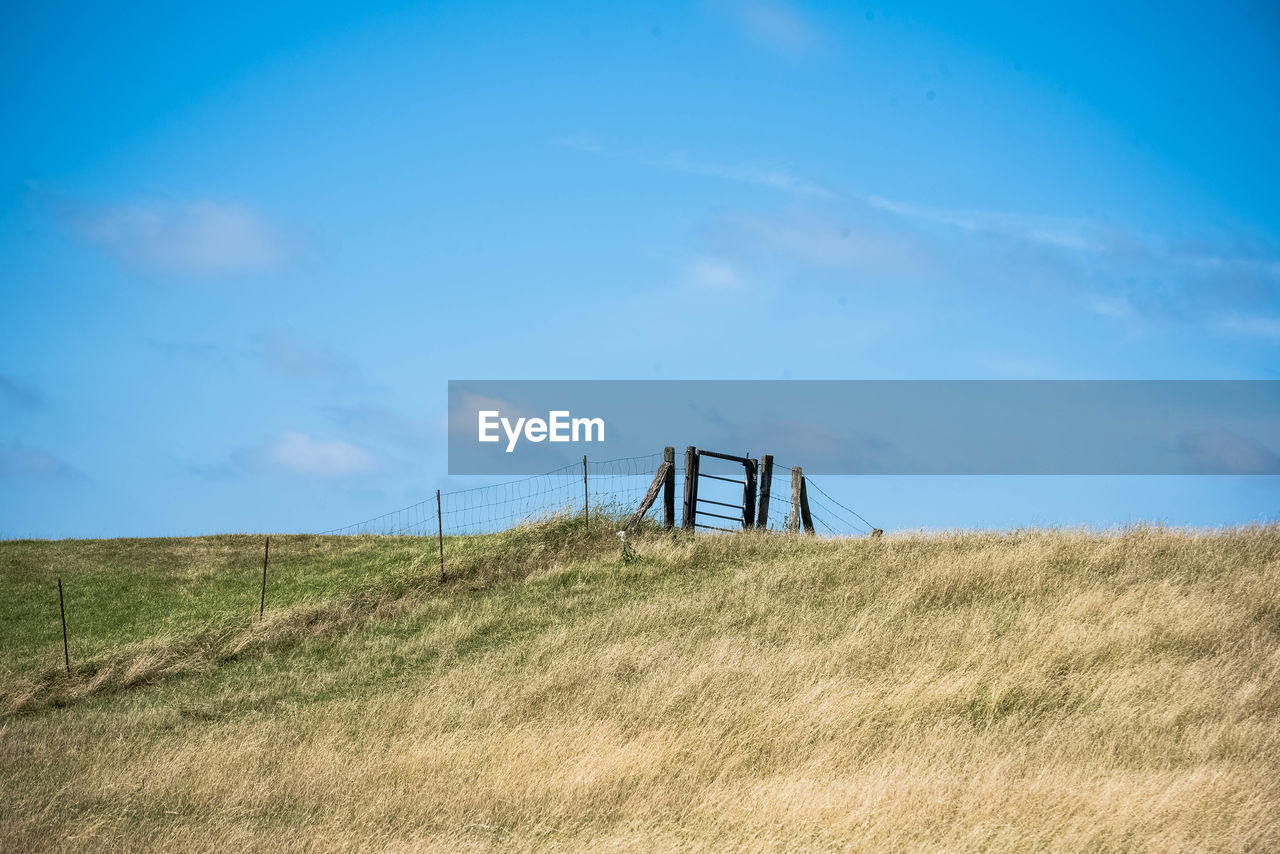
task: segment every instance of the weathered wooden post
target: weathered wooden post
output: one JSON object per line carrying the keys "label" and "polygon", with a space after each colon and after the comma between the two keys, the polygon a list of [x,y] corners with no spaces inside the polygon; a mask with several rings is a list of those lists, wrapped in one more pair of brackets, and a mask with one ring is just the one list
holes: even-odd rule
{"label": "weathered wooden post", "polygon": [[803,481],[802,469],[798,466],[791,469],[791,504],[788,522],[788,530],[797,533],[800,529],[800,506]]}
{"label": "weathered wooden post", "polygon": [[800,488],[799,503],[800,517],[804,532],[808,534],[813,534],[815,533],[807,497],[807,488],[805,480],[802,475],[800,479]]}
{"label": "weathered wooden post", "polygon": [[664,529],[673,529],[675,520],[675,448],[667,445],[664,449],[663,457],[665,462],[670,464],[664,483]]}
{"label": "weathered wooden post", "polygon": [[630,531],[644,517],[656,499],[659,492],[670,480],[673,463],[665,460],[659,467],[652,482],[638,506],[623,528],[623,532]]}
{"label": "weathered wooden post", "polygon": [[697,485],[698,471],[698,456],[697,449],[693,446],[687,446],[686,451],[684,492],[682,522],[682,528],[690,531],[694,530],[696,515]]}
{"label": "weathered wooden post", "polygon": [[771,454],[763,454],[760,460],[759,491],[758,506],[755,522],[755,527],[760,530],[766,530],[768,525],[768,515],[770,499],[773,464],[773,458]]}
{"label": "weathered wooden post", "polygon": [[743,530],[749,530],[755,526],[758,460],[752,459],[748,454],[744,467],[745,471],[743,507]]}

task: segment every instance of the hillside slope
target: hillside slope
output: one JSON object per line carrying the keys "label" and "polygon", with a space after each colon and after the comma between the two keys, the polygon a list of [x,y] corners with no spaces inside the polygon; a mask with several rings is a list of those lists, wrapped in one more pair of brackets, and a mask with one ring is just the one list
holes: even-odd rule
{"label": "hillside slope", "polygon": [[[449,542],[452,579],[439,583],[432,543],[406,539],[272,538],[283,568],[264,621],[256,622],[260,538],[0,544],[0,565],[7,587],[0,743],[0,848],[19,849],[237,850],[582,849],[1274,850],[1280,843],[1280,529],[1265,527],[1199,534],[1144,527],[1110,535],[1072,532],[963,533],[841,542],[759,534],[686,538],[651,532],[636,538],[637,561],[624,565],[611,533],[562,520],[528,530]],[[73,676],[59,675],[62,651],[51,582],[59,572],[76,592]]]}

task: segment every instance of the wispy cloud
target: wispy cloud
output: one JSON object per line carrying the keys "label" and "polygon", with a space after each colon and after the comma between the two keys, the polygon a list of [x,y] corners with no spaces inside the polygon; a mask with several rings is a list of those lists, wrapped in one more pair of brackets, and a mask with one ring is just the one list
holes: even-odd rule
{"label": "wispy cloud", "polygon": [[229,480],[240,474],[240,470],[230,462],[221,462],[221,463],[188,465],[185,470],[189,473],[204,480],[214,481]]}
{"label": "wispy cloud", "polygon": [[777,0],[717,0],[712,6],[724,13],[750,37],[759,43],[775,50],[795,54],[809,52],[820,46],[822,42],[820,32],[795,5]]}
{"label": "wispy cloud", "polygon": [[652,161],[652,165],[675,171],[708,176],[746,184],[750,184],[799,195],[831,199],[836,197],[835,193],[817,183],[780,169],[755,166],[734,166],[694,160],[684,153],[675,153],[662,160]]}
{"label": "wispy cloud", "polygon": [[0,443],[0,477],[9,478],[31,478],[40,479],[63,478],[79,478],[84,476],[70,465],[46,450],[18,442]]}
{"label": "wispy cloud", "polygon": [[1104,317],[1119,319],[1129,318],[1136,314],[1132,304],[1126,297],[1103,294],[1093,294],[1088,297],[1087,304],[1094,313]]}
{"label": "wispy cloud", "polygon": [[788,211],[779,214],[731,213],[722,215],[712,229],[722,235],[717,240],[738,244],[739,252],[756,256],[769,253],[819,267],[856,269],[879,272],[918,273],[928,263],[931,250],[909,232],[887,228],[882,224],[861,216],[821,211]]}
{"label": "wispy cloud", "polygon": [[43,397],[33,389],[9,375],[0,374],[0,400],[4,400],[5,404],[15,410],[34,411],[43,407]]}
{"label": "wispy cloud", "polygon": [[698,286],[716,289],[732,288],[740,283],[740,276],[732,265],[720,259],[712,257],[703,257],[692,260],[689,269],[689,277],[691,282]]}
{"label": "wispy cloud", "polygon": [[[1272,306],[1280,292],[1280,253],[1264,242],[1229,233],[1195,239],[1176,238],[1087,219],[1017,213],[945,209],[867,195],[862,201],[871,209],[893,214],[908,227],[940,226],[954,233],[983,239],[981,245],[1027,267],[1037,267],[1078,283],[1093,282],[1111,285],[1111,292],[1089,294],[1088,303],[1097,313],[1113,317],[1128,317],[1140,314],[1202,315],[1215,309]],[[1270,317],[1229,316],[1211,324],[1220,332],[1259,337],[1273,337],[1274,327]]]}
{"label": "wispy cloud", "polygon": [[595,137],[585,134],[567,134],[559,137],[554,141],[557,145],[591,154],[605,154],[603,147]]}
{"label": "wispy cloud", "polygon": [[339,439],[317,439],[300,432],[288,431],[265,445],[240,451],[234,455],[235,462],[244,468],[253,471],[268,471],[322,478],[336,478],[357,476],[373,472],[376,468],[374,457],[359,447]]}
{"label": "wispy cloud", "polygon": [[251,345],[266,367],[280,374],[295,378],[320,378],[352,373],[356,368],[351,361],[326,344],[307,340],[288,331],[276,330],[255,336]]}
{"label": "wispy cloud", "polygon": [[213,276],[271,271],[283,267],[294,256],[293,247],[281,230],[256,211],[237,203],[200,200],[182,203],[144,202],[89,209],[73,209],[66,215],[74,230],[90,243],[100,247],[130,266],[151,272],[197,276]]}
{"label": "wispy cloud", "polygon": [[666,171],[709,177],[721,180],[761,187],[799,196],[834,200],[838,196],[834,191],[813,180],[779,167],[755,164],[732,164],[696,159],[683,152],[674,152],[661,157],[616,151],[607,147],[593,137],[585,135],[570,135],[557,138],[555,144],[584,153]]}
{"label": "wispy cloud", "polygon": [[863,199],[868,207],[916,220],[945,225],[962,231],[981,232],[1045,246],[1082,252],[1097,252],[1105,250],[1111,244],[1101,226],[1085,220],[1036,216],[1023,214],[949,210],[875,196],[868,196]]}
{"label": "wispy cloud", "polygon": [[146,338],[145,343],[160,354],[170,358],[211,359],[225,358],[226,352],[224,348],[218,344],[205,342]]}
{"label": "wispy cloud", "polygon": [[1002,289],[1007,295],[1054,290],[1074,295],[1083,309],[1120,323],[1135,324],[1149,317],[1197,324],[1219,335],[1280,340],[1280,251],[1265,241],[1232,232],[1191,239],[1150,233],[1095,219],[1019,212],[950,208],[876,195],[845,194],[785,169],[695,159],[683,153],[654,157],[614,152],[592,137],[578,136],[559,139],[559,144],[590,154],[642,166],[768,188],[790,198],[790,206],[777,211],[721,210],[701,230],[693,268],[686,270],[685,278],[704,285],[795,279],[788,265],[874,274],[881,281],[912,279],[921,286]]}
{"label": "wispy cloud", "polygon": [[1180,437],[1175,450],[1182,458],[1187,472],[1192,474],[1217,473],[1258,474],[1280,474],[1280,457],[1254,439],[1223,430],[1213,430],[1186,434]]}
{"label": "wispy cloud", "polygon": [[1232,337],[1253,338],[1280,341],[1280,316],[1246,315],[1228,315],[1217,318],[1213,323],[1214,328],[1221,333]]}
{"label": "wispy cloud", "polygon": [[346,432],[383,440],[406,448],[418,450],[430,446],[441,438],[442,428],[438,422],[408,417],[384,406],[366,404],[362,405],[335,405],[326,408],[325,412]]}
{"label": "wispy cloud", "polygon": [[818,206],[799,206],[776,212],[720,212],[704,231],[704,247],[741,271],[778,260],[807,267],[865,272],[887,279],[913,279],[934,289],[953,284],[966,289],[1004,290],[1008,295],[1052,289],[1077,296],[1082,307],[1098,315],[1131,324],[1145,318],[1162,318],[1199,325],[1219,335],[1280,340],[1280,254],[1264,243],[1228,233],[1194,240],[1179,239],[1086,219],[940,208],[874,196],[853,196]]}

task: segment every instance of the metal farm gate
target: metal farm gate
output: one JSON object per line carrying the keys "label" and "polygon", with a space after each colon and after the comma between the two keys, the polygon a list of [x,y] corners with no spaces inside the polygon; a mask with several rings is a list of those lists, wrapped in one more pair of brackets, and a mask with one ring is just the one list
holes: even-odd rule
{"label": "metal farm gate", "polygon": [[[697,528],[724,531],[755,529],[766,530],[768,526],[774,463],[772,455],[764,454],[759,459],[699,449],[690,445],[686,450],[684,473],[685,478],[681,528],[692,531]],[[663,495],[663,528],[674,527],[674,504],[676,473],[674,447],[664,448],[664,459],[640,505],[623,528],[631,530],[654,504],[659,494]],[[789,512],[784,513],[786,530],[814,533],[805,480],[802,469],[790,468],[791,495],[789,500],[784,500]],[[700,483],[704,480],[731,485],[742,489],[718,493],[716,498],[700,495]],[[729,473],[715,473],[701,470],[703,457],[729,464]],[[724,524],[710,524],[699,521],[700,518],[713,519]]]}

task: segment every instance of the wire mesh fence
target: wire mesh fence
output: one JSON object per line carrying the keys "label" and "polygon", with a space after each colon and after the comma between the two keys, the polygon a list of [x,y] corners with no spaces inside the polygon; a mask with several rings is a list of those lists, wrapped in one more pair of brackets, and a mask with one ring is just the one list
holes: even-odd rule
{"label": "wire mesh fence", "polygon": [[[585,465],[576,462],[542,474],[494,484],[440,493],[438,515],[436,494],[414,504],[349,525],[321,532],[326,535],[436,535],[438,531],[447,536],[492,533],[554,516],[580,514],[588,507],[592,516],[623,518],[635,511],[664,459],[661,453],[607,460],[587,460]],[[741,526],[742,491],[742,465],[703,458],[700,474],[713,475],[699,484],[699,503],[710,503],[716,510],[699,509],[699,514],[722,511],[725,527]],[[875,529],[859,513],[834,498],[806,474],[807,497],[815,531],[828,536],[868,535]],[[800,509],[792,495],[792,468],[775,463],[770,481],[767,529],[788,530]],[[678,506],[685,469],[683,452],[675,455]],[[655,501],[644,517],[662,524],[662,501]]]}

